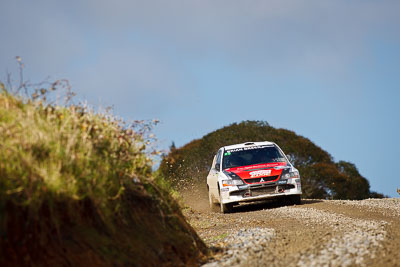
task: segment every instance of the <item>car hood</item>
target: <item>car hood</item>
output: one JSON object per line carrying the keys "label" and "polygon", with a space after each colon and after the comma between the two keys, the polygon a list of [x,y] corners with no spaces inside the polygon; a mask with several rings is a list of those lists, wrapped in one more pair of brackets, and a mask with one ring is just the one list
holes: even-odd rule
{"label": "car hood", "polygon": [[281,174],[283,169],[290,168],[286,162],[275,162],[273,163],[259,164],[253,165],[243,166],[225,169],[225,171],[234,173],[243,179],[249,179],[260,178],[264,177],[277,176],[279,177]]}

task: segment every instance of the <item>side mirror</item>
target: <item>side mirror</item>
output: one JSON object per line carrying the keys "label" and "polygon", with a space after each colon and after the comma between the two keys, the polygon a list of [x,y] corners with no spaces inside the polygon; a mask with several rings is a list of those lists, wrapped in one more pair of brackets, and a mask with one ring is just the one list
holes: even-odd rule
{"label": "side mirror", "polygon": [[216,163],[215,168],[217,171],[220,171],[220,163]]}
{"label": "side mirror", "polygon": [[288,158],[289,162],[292,162],[292,158],[291,155],[287,155],[287,160]]}

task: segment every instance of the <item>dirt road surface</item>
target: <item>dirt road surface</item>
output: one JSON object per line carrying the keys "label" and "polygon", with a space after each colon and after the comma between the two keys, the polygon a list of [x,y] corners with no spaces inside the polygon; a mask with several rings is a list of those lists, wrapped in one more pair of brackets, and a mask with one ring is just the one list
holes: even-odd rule
{"label": "dirt road surface", "polygon": [[209,211],[207,202],[206,193],[193,190],[184,194],[184,199],[187,206],[184,210],[184,214],[200,236],[214,252],[204,266],[356,266],[400,266],[400,199],[396,198],[388,199],[370,199],[359,201],[321,200],[303,200],[302,205],[292,206],[284,206],[278,203],[264,202],[237,206],[232,214],[223,214]]}

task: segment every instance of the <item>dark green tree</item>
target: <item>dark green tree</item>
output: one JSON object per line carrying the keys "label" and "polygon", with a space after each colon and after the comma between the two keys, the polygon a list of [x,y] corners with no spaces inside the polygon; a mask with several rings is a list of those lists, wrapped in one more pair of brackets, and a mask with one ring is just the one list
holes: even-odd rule
{"label": "dark green tree", "polygon": [[277,143],[287,155],[291,155],[292,163],[299,169],[302,178],[303,194],[305,198],[342,199],[361,199],[371,197],[369,196],[380,197],[378,193],[372,194],[369,190],[369,182],[363,177],[359,173],[354,164],[344,161],[334,162],[330,154],[322,149],[306,138],[298,135],[292,131],[284,129],[277,129],[271,126],[267,122],[261,121],[246,121],[239,123],[235,123],[212,132],[206,135],[200,139],[194,140],[180,148],[171,150],[169,154],[165,155],[160,165],[160,170],[169,181],[178,188],[182,185],[189,183],[199,183],[205,185],[206,178],[214,156],[217,150],[223,146],[251,141],[271,141]]}

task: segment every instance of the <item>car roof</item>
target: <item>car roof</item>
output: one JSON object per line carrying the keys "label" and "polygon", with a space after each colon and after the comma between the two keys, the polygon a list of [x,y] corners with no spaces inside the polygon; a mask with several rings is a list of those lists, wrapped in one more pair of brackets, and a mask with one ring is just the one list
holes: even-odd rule
{"label": "car roof", "polygon": [[274,145],[275,143],[267,141],[262,141],[264,142],[246,142],[244,143],[231,145],[222,147],[223,148],[226,150],[228,150],[240,148],[247,147],[257,146],[268,145]]}

